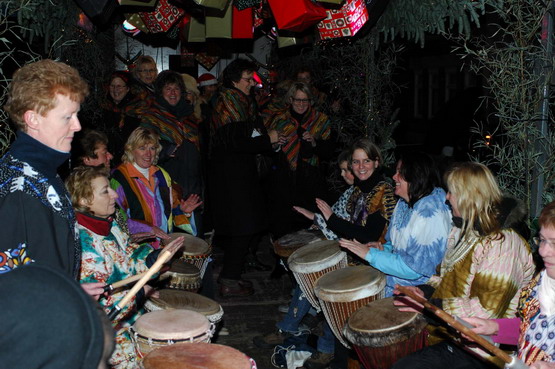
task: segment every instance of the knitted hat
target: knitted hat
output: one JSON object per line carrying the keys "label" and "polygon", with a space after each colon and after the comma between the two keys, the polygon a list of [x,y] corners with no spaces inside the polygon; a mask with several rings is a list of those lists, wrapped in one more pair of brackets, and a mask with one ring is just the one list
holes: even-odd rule
{"label": "knitted hat", "polygon": [[214,85],[218,83],[218,82],[215,76],[209,73],[205,73],[200,76],[199,76],[197,80],[198,82],[198,86],[200,87]]}

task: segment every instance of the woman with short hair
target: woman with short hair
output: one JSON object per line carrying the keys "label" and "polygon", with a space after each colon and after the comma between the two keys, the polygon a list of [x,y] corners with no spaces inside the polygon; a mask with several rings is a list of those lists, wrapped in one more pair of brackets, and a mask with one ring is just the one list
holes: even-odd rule
{"label": "woman with short hair", "polygon": [[[154,264],[160,252],[147,244],[141,245],[129,242],[129,236],[121,229],[113,216],[118,195],[110,186],[105,168],[81,166],[77,168],[71,173],[66,182],[76,214],[77,224],[82,250],[80,277],[80,283],[102,283],[107,285],[146,271]],[[124,307],[112,323],[116,333],[116,348],[110,360],[111,367],[119,369],[134,369],[138,365],[134,346],[128,329],[142,313],[135,296],[128,305]],[[126,295],[128,290],[117,290],[108,295],[101,295],[99,302],[107,314]],[[175,253],[182,245],[183,237],[166,245],[165,250]]]}

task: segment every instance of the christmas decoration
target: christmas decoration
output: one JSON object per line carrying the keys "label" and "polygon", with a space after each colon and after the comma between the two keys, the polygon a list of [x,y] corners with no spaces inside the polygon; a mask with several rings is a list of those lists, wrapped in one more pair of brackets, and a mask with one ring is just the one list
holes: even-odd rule
{"label": "christmas decoration", "polygon": [[353,36],[364,26],[368,19],[368,12],[364,0],[347,0],[345,4],[339,9],[331,9],[327,10],[327,16],[325,19],[318,23],[318,30],[321,38],[324,39]]}
{"label": "christmas decoration", "polygon": [[301,32],[312,26],[326,17],[326,9],[310,0],[268,0],[271,9],[279,29],[283,30],[287,30],[295,32]]}
{"label": "christmas decoration", "polygon": [[184,10],[173,5],[169,4],[167,0],[160,0],[154,12],[140,12],[141,17],[149,31],[153,33],[166,32],[185,14]]}

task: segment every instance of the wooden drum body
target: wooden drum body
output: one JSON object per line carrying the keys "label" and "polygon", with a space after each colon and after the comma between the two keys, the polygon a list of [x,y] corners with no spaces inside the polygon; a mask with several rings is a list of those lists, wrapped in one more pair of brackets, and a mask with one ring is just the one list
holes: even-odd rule
{"label": "wooden drum body", "polygon": [[335,335],[344,346],[349,347],[349,344],[342,334],[343,327],[350,316],[361,307],[373,301],[384,297],[384,289],[386,282],[386,278],[384,274],[370,266],[360,265],[337,270],[330,272],[322,277],[316,282],[315,293],[318,298],[327,321]]}
{"label": "wooden drum body", "polygon": [[283,236],[277,240],[273,242],[274,251],[276,255],[286,259],[295,251],[304,246],[318,241],[325,240],[325,236],[323,234],[320,230],[316,230],[302,229],[302,230],[292,233]]}
{"label": "wooden drum body", "polygon": [[221,319],[223,315],[223,310],[220,304],[209,298],[192,292],[169,289],[163,289],[159,291],[159,297],[157,298],[151,297],[145,304],[145,309],[149,311],[153,311],[175,309],[183,309],[197,312],[203,315],[212,323],[217,324]]}
{"label": "wooden drum body", "polygon": [[131,337],[134,343],[138,356],[142,358],[144,355],[157,348],[183,342],[210,342],[212,336],[214,331],[214,325],[210,323],[205,316],[197,312],[185,310],[161,310],[147,313],[141,316],[130,329]]}
{"label": "wooden drum body", "polygon": [[144,359],[142,365],[144,369],[197,369],[201,368],[212,369],[256,369],[256,363],[244,354],[232,347],[215,344],[205,343],[190,344],[186,343],[182,343],[157,349],[148,354]]}
{"label": "wooden drum body", "polygon": [[200,278],[202,279],[206,270],[207,266],[210,261],[211,251],[210,245],[203,239],[184,233],[172,233],[169,240],[165,242],[168,243],[177,238],[182,236],[185,237],[184,242],[184,246],[180,252],[180,258],[186,262],[194,265],[200,270]]}
{"label": "wooden drum body", "polygon": [[176,259],[171,262],[170,270],[161,275],[161,279],[169,278],[167,285],[169,288],[195,292],[200,288],[201,282],[200,271],[196,266],[179,259]]}
{"label": "wooden drum body", "polygon": [[393,297],[372,302],[356,311],[349,319],[343,330],[344,335],[353,345],[362,363],[366,369],[388,369],[399,359],[426,346],[427,342],[426,321],[419,313],[401,312],[393,304]]}
{"label": "wooden drum body", "polygon": [[341,251],[338,242],[326,240],[312,243],[301,248],[292,253],[288,260],[289,267],[302,290],[311,304],[319,311],[320,309],[320,304],[314,293],[314,287],[319,278],[331,271],[347,267],[347,257],[345,252]]}

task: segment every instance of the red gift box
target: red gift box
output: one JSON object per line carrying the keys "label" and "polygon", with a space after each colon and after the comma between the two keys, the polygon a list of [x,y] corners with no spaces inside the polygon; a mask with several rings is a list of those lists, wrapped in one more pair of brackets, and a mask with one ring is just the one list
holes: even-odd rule
{"label": "red gift box", "polygon": [[232,39],[253,39],[253,21],[254,23],[253,14],[253,8],[247,8],[243,10],[240,10],[233,6],[232,25]]}
{"label": "red gift box", "polygon": [[184,11],[181,9],[169,4],[167,0],[160,0],[154,12],[141,12],[140,15],[149,31],[153,33],[166,32],[184,15]]}
{"label": "red gift box", "polygon": [[339,9],[335,10],[327,10],[327,17],[318,24],[318,30],[321,38],[326,39],[353,36],[362,28],[369,18],[367,9],[364,0],[347,0],[345,4]]}
{"label": "red gift box", "polygon": [[301,32],[325,18],[327,14],[326,9],[310,0],[269,0],[269,4],[279,29],[284,30],[288,30],[296,32]]}

